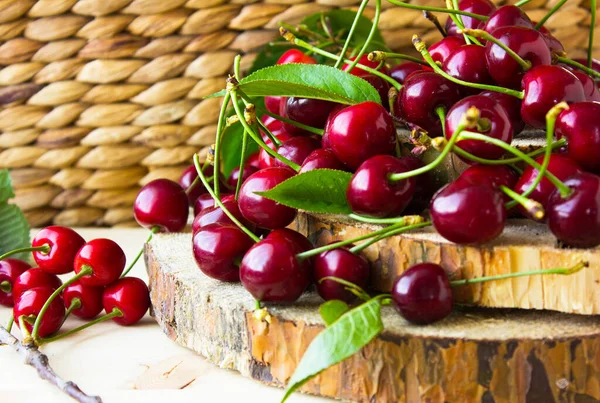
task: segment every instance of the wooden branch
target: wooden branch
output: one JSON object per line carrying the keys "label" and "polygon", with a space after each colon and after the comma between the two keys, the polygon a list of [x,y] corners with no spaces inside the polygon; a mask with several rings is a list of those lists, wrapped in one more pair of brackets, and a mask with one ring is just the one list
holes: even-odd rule
{"label": "wooden branch", "polygon": [[66,381],[59,377],[50,366],[48,358],[45,354],[41,353],[36,345],[24,345],[16,338],[11,334],[2,326],[0,326],[0,345],[5,344],[10,346],[24,358],[26,364],[35,368],[41,378],[47,380],[69,396],[81,403],[102,403],[102,399],[97,396],[90,396],[85,393],[74,383],[70,381]]}

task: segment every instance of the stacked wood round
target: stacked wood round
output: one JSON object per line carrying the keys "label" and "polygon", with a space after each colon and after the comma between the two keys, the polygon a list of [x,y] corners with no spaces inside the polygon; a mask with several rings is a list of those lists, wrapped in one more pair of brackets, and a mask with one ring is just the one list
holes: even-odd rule
{"label": "stacked wood round", "polygon": [[[222,88],[236,54],[243,54],[243,67],[248,69],[261,46],[276,38],[279,21],[295,24],[310,14],[335,8],[355,8],[361,0],[37,0],[0,0],[0,169],[9,167],[16,190],[15,202],[24,210],[32,226],[52,223],[71,226],[134,226],[131,206],[140,186],[158,177],[177,179],[196,151],[204,152],[213,141],[220,100],[202,98]],[[410,36],[417,32],[430,44],[441,37],[419,11],[398,8],[384,1],[380,28],[389,47],[400,52],[411,51]],[[587,1],[571,0],[546,24],[570,51],[569,57],[584,56],[590,20]],[[540,19],[557,1],[533,0],[526,7],[533,20]],[[412,0],[413,4],[443,6],[442,0]],[[373,17],[373,8],[369,8],[365,15]],[[596,57],[600,52],[600,39],[595,50]]]}

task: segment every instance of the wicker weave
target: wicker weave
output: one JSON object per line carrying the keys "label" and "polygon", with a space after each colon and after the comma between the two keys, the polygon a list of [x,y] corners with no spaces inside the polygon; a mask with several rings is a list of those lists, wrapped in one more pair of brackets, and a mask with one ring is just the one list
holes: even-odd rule
{"label": "wicker weave", "polygon": [[[32,226],[39,226],[51,223],[73,226],[103,225],[114,226],[134,225],[131,206],[140,186],[157,177],[177,178],[194,153],[212,144],[220,100],[201,98],[222,88],[235,54],[244,53],[242,67],[248,67],[259,48],[277,36],[278,21],[295,24],[308,15],[338,7],[355,8],[360,0],[41,0],[0,0],[0,168],[10,168],[17,195],[15,201],[25,212]],[[440,37],[418,11],[396,8],[385,2],[380,27],[390,48],[400,51],[410,50],[410,35],[418,32],[430,43]],[[586,2],[571,0],[546,25],[563,43],[573,58],[584,54],[590,20]],[[534,0],[526,7],[533,20],[539,19],[557,0]],[[418,0],[422,4],[443,6],[443,0]],[[372,17],[372,7],[366,14]]]}

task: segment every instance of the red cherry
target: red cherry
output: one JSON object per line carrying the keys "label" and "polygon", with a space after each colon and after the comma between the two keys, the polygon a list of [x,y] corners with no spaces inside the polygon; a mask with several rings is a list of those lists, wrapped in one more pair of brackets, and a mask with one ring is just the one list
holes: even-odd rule
{"label": "red cherry", "polygon": [[[190,165],[181,175],[178,181],[179,185],[186,191],[191,185],[198,177],[197,171],[194,165]],[[198,182],[191,191],[187,194],[188,200],[190,205],[193,205],[196,199],[207,192],[204,186],[201,182]],[[204,168],[203,172],[207,178],[213,176],[214,171],[213,166],[210,165]],[[221,177],[220,185],[224,183]]]}
{"label": "red cherry", "polygon": [[126,326],[134,324],[141,320],[147,312],[150,305],[149,291],[145,282],[138,278],[132,277],[126,277],[118,280],[104,289],[102,301],[106,313],[110,313],[116,308],[120,309],[123,314],[121,317],[115,317],[111,320],[121,325]]}
{"label": "red cherry", "polygon": [[206,208],[214,207],[214,200],[213,198],[210,194],[206,193],[196,199],[196,201],[194,204],[194,215],[195,217]]}
{"label": "red cherry", "polygon": [[463,36],[449,36],[440,40],[428,48],[428,51],[435,62],[439,62],[443,64],[446,60],[450,54],[460,47],[466,45],[466,43]]}
{"label": "red cherry", "polygon": [[441,266],[431,263],[421,263],[413,266],[399,276],[392,287],[392,299],[394,307],[404,319],[413,323],[423,325],[432,323],[443,319],[451,313],[453,304],[452,291],[447,275]]}
{"label": "red cherry", "polygon": [[305,54],[297,49],[290,49],[283,54],[278,60],[276,64],[278,65],[294,63],[305,64],[317,64],[317,61],[312,57]]}
{"label": "red cherry", "polygon": [[280,109],[281,101],[283,97],[275,96],[266,96],[264,99],[265,104],[265,108],[270,112],[277,115],[280,113]]}
{"label": "red cherry", "polygon": [[[443,65],[443,70],[451,76],[467,82],[482,84],[493,84],[493,80],[488,72],[485,57],[485,48],[478,45],[463,45],[452,52],[446,59]],[[471,94],[477,93],[481,90],[464,86],[460,88],[464,91]]]}
{"label": "red cherry", "polygon": [[[489,0],[461,0],[458,4],[458,9],[464,11],[485,16],[492,14],[496,10],[496,6]],[[482,23],[482,22],[474,18],[466,16],[459,16],[464,24],[465,28],[478,28]],[[446,22],[446,31],[449,36],[457,36],[459,35],[457,26],[451,18],[448,18]]]}
{"label": "red cherry", "polygon": [[80,301],[81,307],[72,311],[72,314],[82,319],[93,319],[102,311],[103,307],[102,303],[103,289],[102,287],[94,287],[86,286],[77,281],[66,287],[63,291],[64,306],[68,309],[76,298]]}
{"label": "red cherry", "polygon": [[0,304],[11,308],[14,304],[13,295],[14,284],[17,278],[32,267],[24,261],[8,258],[0,261]]}
{"label": "red cherry", "polygon": [[[43,306],[55,290],[51,288],[43,287],[37,287],[26,291],[15,300],[15,304],[13,308],[13,315],[16,325],[20,327],[19,318],[23,316],[27,317],[31,315],[35,316],[39,315]],[[63,305],[62,297],[57,296],[50,304],[41,321],[38,332],[38,336],[43,338],[51,335],[59,330],[64,321],[65,309]],[[31,333],[34,326],[25,321],[26,328]]]}
{"label": "red cherry", "polygon": [[300,170],[299,169],[299,173],[302,173],[316,169],[329,169],[342,170],[344,171],[348,169],[342,162],[338,160],[333,151],[334,150],[328,149],[320,148],[313,151],[305,158]]}
{"label": "red cherry", "polygon": [[13,284],[12,289],[13,300],[15,301],[26,291],[37,287],[57,289],[62,285],[62,281],[56,275],[37,268],[32,268],[27,270],[16,278]]}
{"label": "red cherry", "polygon": [[[231,172],[227,180],[227,184],[230,189],[236,189],[237,183],[239,178],[240,168],[236,166]],[[250,176],[254,173],[260,170],[251,165],[245,165],[242,176],[242,183]]]}
{"label": "red cherry", "polygon": [[[425,209],[429,207],[429,203],[433,195],[439,188],[434,177],[431,172],[426,172],[414,177],[415,187],[413,196],[410,203],[404,211],[403,214],[421,214]],[[409,170],[415,170],[421,168],[425,165],[420,159],[412,155],[402,157],[402,161]]]}
{"label": "red cherry", "polygon": [[[260,169],[269,168],[273,167],[275,159],[268,154],[265,150],[261,148],[259,152],[259,165]],[[282,143],[294,137],[286,131],[284,130],[277,133],[273,135],[282,142]],[[270,139],[266,138],[267,139],[263,139],[268,147],[276,151],[276,149]]]}
{"label": "red cherry", "polygon": [[120,246],[110,239],[99,238],[88,242],[79,251],[75,259],[74,267],[77,274],[79,273],[87,266],[92,268],[92,273],[84,276],[79,279],[80,283],[87,286],[105,286],[117,281],[125,268],[126,258],[124,253]]}
{"label": "red cherry", "polygon": [[329,144],[328,134],[330,130],[330,126],[333,118],[341,111],[347,107],[347,105],[338,105],[330,112],[326,122],[323,135],[321,140],[322,148],[325,149],[330,149],[331,147],[330,142]]}
{"label": "red cherry", "polygon": [[416,71],[422,71],[423,67],[421,64],[409,61],[407,61],[396,66],[392,68],[390,72],[390,76],[395,80],[401,84],[403,84],[407,78],[410,74]]}
{"label": "red cherry", "polygon": [[251,154],[246,161],[246,164],[254,167],[258,169],[260,169],[259,162],[259,153],[257,152],[258,153]]}
{"label": "red cherry", "polygon": [[592,102],[582,102],[571,105],[570,108],[560,113],[556,121],[555,132],[558,139],[564,137],[568,140],[567,155],[587,170],[596,173],[600,173],[600,138],[600,124],[598,120],[600,116],[600,103]]}
{"label": "red cherry", "polygon": [[[284,142],[277,150],[280,155],[293,162],[299,165],[302,165],[305,159],[315,150],[320,148],[320,141],[312,137],[302,137],[294,137]],[[276,167],[287,167],[287,165],[278,160],[274,160],[273,165]]]}
{"label": "red cherry", "polygon": [[394,154],[395,150],[396,133],[393,121],[388,112],[380,105],[374,102],[364,102],[359,104],[350,106],[338,112],[332,119],[326,130],[329,144],[335,155],[340,161],[354,170],[369,158],[381,154]]}
{"label": "red cherry", "polygon": [[50,246],[50,251],[46,253],[39,251],[34,251],[33,256],[39,268],[49,273],[56,274],[64,274],[73,271],[73,263],[75,256],[80,248],[85,244],[85,240],[75,231],[69,228],[60,226],[49,226],[39,231],[33,239],[32,244],[33,247],[39,247],[45,245]]}
{"label": "red cherry", "polygon": [[[205,226],[218,223],[221,224],[226,224],[235,225],[226,213],[218,205],[213,207],[207,208],[200,212],[194,219],[192,226],[192,233],[195,233]],[[239,208],[238,202],[233,198],[226,200],[222,200],[223,204],[228,211],[245,226],[254,231],[254,225],[244,218]]]}
{"label": "red cherry", "polygon": [[[471,183],[485,183],[490,185],[495,188],[499,189],[501,186],[505,186],[511,189],[517,184],[519,177],[515,171],[506,165],[473,165],[468,168],[460,175],[458,180],[465,180]],[[506,202],[512,200],[509,196],[505,195],[503,200]]]}
{"label": "red cherry", "polygon": [[598,89],[598,84],[588,75],[584,72],[578,69],[568,65],[564,64],[558,64],[562,67],[568,70],[574,74],[578,79],[581,83],[583,87],[586,101],[591,101],[600,102],[600,92]]}
{"label": "red cherry", "polygon": [[485,96],[495,100],[497,102],[504,108],[510,120],[515,136],[523,131],[525,124],[522,119],[520,114],[521,104],[521,100],[511,95],[501,93],[494,91],[484,91],[478,94],[481,96]]}
{"label": "red cherry", "polygon": [[288,118],[295,121],[308,126],[318,128],[324,128],[326,122],[329,114],[334,107],[339,105],[333,102],[316,99],[292,97],[289,97],[285,104],[285,112]]}
{"label": "red cherry", "polygon": [[[557,54],[561,54],[565,53],[564,47],[560,41],[551,34],[549,30],[543,26],[539,28],[539,32],[543,34],[543,37],[546,43],[552,54],[556,53]],[[537,24],[537,21],[532,23]]]}
{"label": "red cherry", "polygon": [[524,11],[520,8],[514,5],[504,5],[492,13],[482,29],[490,33],[494,32],[498,28],[510,26],[518,26],[533,29],[535,25]]}
{"label": "red cherry", "polygon": [[349,303],[355,300],[356,296],[347,290],[345,286],[333,280],[329,280],[320,281],[326,277],[336,277],[354,284],[364,289],[368,284],[370,273],[370,266],[366,259],[359,254],[352,253],[348,248],[344,247],[330,250],[317,255],[314,259],[314,268],[313,275],[319,295],[325,300],[341,300]]}
{"label": "red cherry", "polygon": [[255,193],[269,190],[291,177],[295,174],[291,169],[275,167],[276,168],[268,168],[257,172],[249,177],[241,188],[238,197],[239,208],[242,214],[245,218],[259,227],[269,229],[283,228],[290,224],[296,216],[296,210],[273,201]]}
{"label": "red cherry", "polygon": [[284,240],[291,243],[295,247],[299,253],[307,251],[313,249],[314,247],[310,240],[303,235],[296,231],[292,230],[288,228],[280,228],[272,231],[267,235],[266,239],[277,239]]}
{"label": "red cherry", "polygon": [[143,187],[138,194],[134,203],[134,216],[137,222],[142,226],[149,229],[157,227],[163,232],[178,232],[182,231],[187,223],[189,212],[189,205],[188,198],[183,188],[177,183],[167,179],[158,179],[150,182]]}

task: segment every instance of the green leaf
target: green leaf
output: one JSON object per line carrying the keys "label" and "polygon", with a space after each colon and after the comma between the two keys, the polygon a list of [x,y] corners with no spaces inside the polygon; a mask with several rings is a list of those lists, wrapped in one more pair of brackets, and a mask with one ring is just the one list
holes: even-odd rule
{"label": "green leaf", "polygon": [[0,203],[5,203],[9,199],[15,196],[14,192],[13,192],[11,179],[8,170],[4,169],[5,170],[0,170]]}
{"label": "green leaf", "polygon": [[255,192],[258,194],[264,196],[281,204],[298,209],[318,213],[341,214],[348,214],[352,212],[346,200],[346,190],[353,174],[347,172],[329,169],[317,169],[296,175],[265,192]]}
{"label": "green leaf", "polygon": [[[0,206],[0,255],[17,248],[26,247],[30,245],[30,237],[29,226],[22,212],[16,205],[1,203]],[[10,256],[19,259],[28,260],[29,253],[23,253],[21,254]]]}
{"label": "green leaf", "polygon": [[377,336],[383,329],[383,324],[381,318],[381,300],[376,297],[343,314],[339,319],[317,335],[306,351],[288,384],[286,392],[282,401],[283,402],[296,390],[309,380],[326,369],[352,356]]}
{"label": "green leaf", "polygon": [[319,311],[322,318],[328,327],[329,326],[341,317],[345,313],[351,308],[344,301],[338,300],[331,300],[324,303],[319,307]]}
{"label": "green leaf", "polygon": [[[223,175],[228,178],[233,169],[239,166],[242,150],[242,142],[244,131],[243,126],[238,122],[227,128],[223,134],[221,145],[221,152]],[[259,145],[248,135],[247,142],[246,160],[251,154],[259,152]]]}

